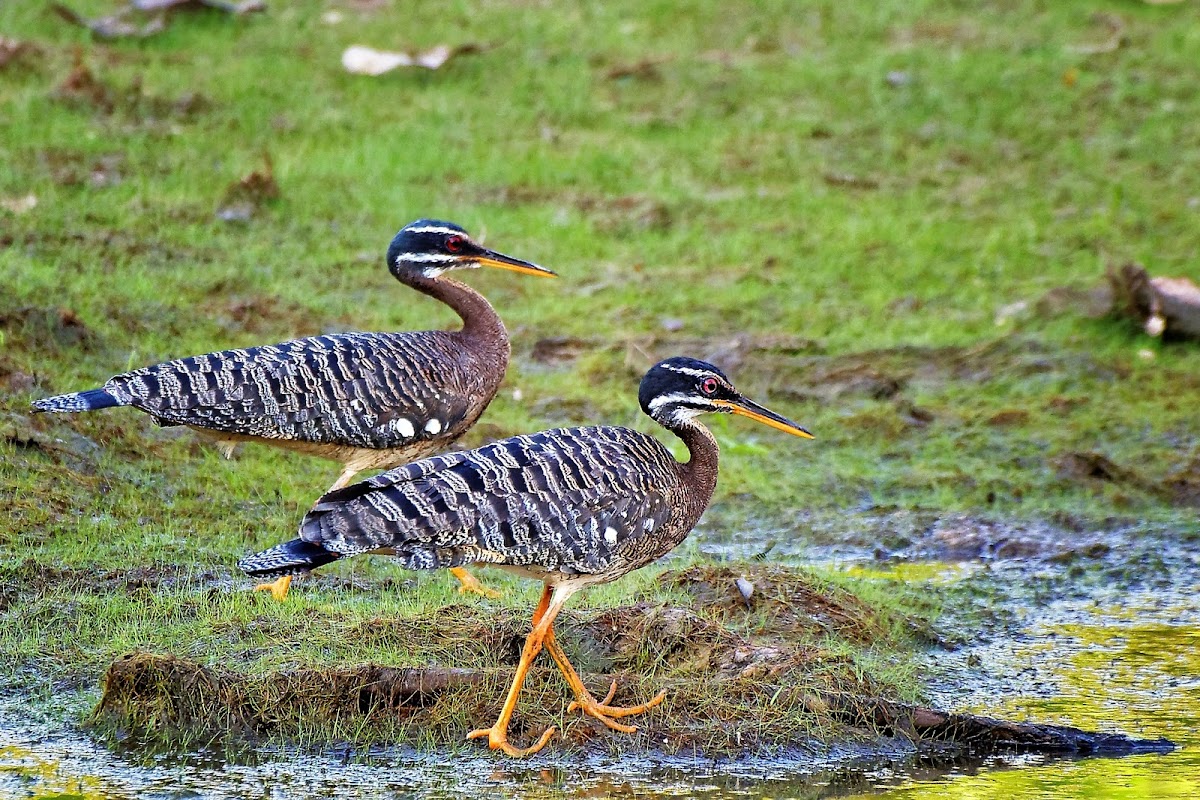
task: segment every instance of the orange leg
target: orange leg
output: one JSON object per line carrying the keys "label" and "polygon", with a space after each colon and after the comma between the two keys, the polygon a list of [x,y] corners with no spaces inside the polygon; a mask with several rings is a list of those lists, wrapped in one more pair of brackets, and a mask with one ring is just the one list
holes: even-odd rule
{"label": "orange leg", "polygon": [[516,757],[531,755],[543,748],[555,731],[554,727],[547,729],[533,746],[523,749],[514,747],[508,742],[507,731],[522,686],[531,664],[541,649],[555,617],[575,589],[563,587],[553,590],[547,585],[533,616],[533,628],[526,640],[514,678],[501,711],[494,725],[489,728],[473,730],[467,735],[469,739],[487,737],[490,749],[499,749],[508,755]]}
{"label": "orange leg", "polygon": [[494,599],[502,597],[500,592],[487,586],[482,583],[473,575],[465,569],[460,567],[456,567],[449,570],[454,577],[460,581],[459,593],[472,593]]}
{"label": "orange leg", "polygon": [[666,695],[665,689],[645,704],[632,707],[620,707],[608,705],[616,693],[617,683],[615,679],[603,701],[597,701],[584,685],[581,678],[571,665],[565,653],[559,645],[551,628],[545,637],[544,644],[576,696],[576,700],[568,706],[568,714],[578,709],[602,722],[610,729],[626,733],[636,733],[636,727],[616,722],[615,718],[629,716],[645,712],[661,703]]}
{"label": "orange leg", "polygon": [[279,578],[273,582],[260,584],[254,587],[254,591],[270,591],[273,597],[278,601],[283,601],[287,596],[290,585],[294,576],[290,575],[286,575]]}
{"label": "orange leg", "polygon": [[337,480],[326,492],[326,494],[345,487],[350,484],[353,478],[357,475],[360,470],[346,466]]}

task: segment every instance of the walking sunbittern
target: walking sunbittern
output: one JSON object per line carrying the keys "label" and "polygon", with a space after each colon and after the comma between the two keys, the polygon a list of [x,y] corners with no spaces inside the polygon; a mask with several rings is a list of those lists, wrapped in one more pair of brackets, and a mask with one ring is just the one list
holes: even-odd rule
{"label": "walking sunbittern", "polygon": [[[46,398],[32,403],[37,411],[76,412],[128,405],[148,413],[161,425],[185,425],[215,440],[228,458],[240,441],[257,441],[340,461],[345,469],[329,491],[344,487],[360,471],[393,467],[439,452],[465,433],[488,407],[504,376],[510,354],[508,334],[499,316],[483,296],[463,283],[441,276],[449,270],[485,266],[542,276],[555,276],[551,270],[483,248],[454,223],[422,219],[398,231],[387,252],[388,270],[403,284],[443,302],[462,318],[462,330],[386,333],[350,333],[315,336],[271,345],[228,350],[166,362],[115,376],[98,389]],[[496,596],[462,568],[454,568],[463,590]],[[260,586],[282,600],[291,578]]]}
{"label": "walking sunbittern", "polygon": [[495,725],[469,733],[469,738],[487,737],[490,747],[518,757],[539,751],[555,731],[551,727],[528,749],[509,744],[506,731],[528,668],[544,645],[577,697],[568,710],[580,709],[618,732],[636,730],[616,720],[645,711],[663,701],[664,692],[642,705],[624,708],[610,705],[617,684],[599,701],[588,691],[555,639],[552,622],[570,596],[588,585],[609,582],[654,561],[678,545],[693,528],[709,501],[717,480],[718,447],[713,435],[694,418],[705,412],[736,413],[797,436],[812,438],[804,428],[744,397],[717,367],[691,358],[671,358],[652,367],[641,382],[638,398],[644,413],[685,441],[691,460],[682,464],[654,437],[618,426],[558,429],[501,440],[475,450],[446,454],[415,462],[321,497],[301,523],[299,538],[243,559],[238,565],[250,575],[264,577],[302,573],[345,557],[368,553],[390,554],[408,569],[450,568],[474,563],[497,566],[545,583],[512,684]]}

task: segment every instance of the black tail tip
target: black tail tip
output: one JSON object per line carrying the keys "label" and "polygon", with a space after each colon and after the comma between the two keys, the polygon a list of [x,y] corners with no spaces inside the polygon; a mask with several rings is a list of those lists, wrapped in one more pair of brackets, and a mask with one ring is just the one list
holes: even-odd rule
{"label": "black tail tip", "polygon": [[69,413],[103,409],[123,405],[118,399],[103,389],[93,389],[86,391],[55,396],[35,401],[31,404],[35,412],[56,412]]}
{"label": "black tail tip", "polygon": [[295,539],[244,558],[238,562],[238,567],[249,576],[257,578],[273,578],[288,575],[303,574],[337,560],[340,556],[327,550],[318,544],[311,543],[300,539]]}

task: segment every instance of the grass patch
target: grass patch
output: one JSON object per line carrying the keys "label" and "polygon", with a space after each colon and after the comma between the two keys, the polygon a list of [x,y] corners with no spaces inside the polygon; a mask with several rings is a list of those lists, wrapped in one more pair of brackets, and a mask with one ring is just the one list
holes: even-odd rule
{"label": "grass patch", "polygon": [[[62,685],[105,672],[95,718],[101,730],[181,743],[235,738],[456,744],[469,729],[487,724],[497,712],[529,627],[529,606],[518,596],[508,605],[447,603],[406,587],[309,586],[283,604],[234,590],[216,577],[149,570],[48,573],[29,564],[5,578],[7,610],[25,620],[27,628],[0,633],[0,645],[22,664],[14,681],[32,690],[54,675]],[[599,592],[587,609],[566,611],[557,627],[566,648],[595,691],[619,679],[618,703],[646,699],[665,687],[668,701],[648,717],[636,739],[613,742],[600,724],[565,714],[571,695],[548,659],[542,659],[531,676],[513,731],[559,726],[575,744],[717,751],[792,746],[842,728],[817,700],[833,686],[842,694],[913,699],[918,691],[907,653],[921,632],[916,611],[930,612],[911,592],[884,603],[868,600],[809,571],[760,565],[698,566],[651,576],[635,606],[617,594]],[[755,587],[748,600],[737,588],[738,577]]]}
{"label": "grass patch", "polygon": [[[1108,265],[1140,259],[1156,274],[1195,274],[1196,192],[1200,32],[1185,7],[1105,1],[1092,6],[1017,0],[984,7],[937,3],[738,2],[702,7],[625,0],[588,7],[510,2],[363,4],[301,0],[240,20],[217,13],[185,14],[155,38],[98,43],[30,2],[0,4],[0,30],[37,48],[0,70],[0,199],[15,201],[0,213],[0,573],[0,646],[7,690],[54,687],[87,699],[110,662],[131,650],[167,654],[258,680],[276,670],[373,663],[399,667],[468,657],[478,669],[501,666],[484,650],[412,650],[360,632],[369,619],[420,619],[456,599],[442,576],[398,577],[377,562],[338,566],[285,607],[231,591],[237,557],[289,537],[303,512],[336,475],[331,464],[252,446],[229,464],[185,431],[159,428],[130,410],[68,418],[28,416],[31,398],[97,385],[111,374],[164,359],[332,330],[413,329],[451,324],[450,313],[394,284],[381,265],[385,245],[398,226],[421,216],[452,218],[500,249],[558,270],[563,280],[538,283],[507,275],[469,275],[510,324],[515,356],[502,391],[464,445],[563,424],[606,422],[652,430],[635,405],[635,381],[656,358],[684,354],[717,361],[751,394],[814,430],[816,442],[796,442],[733,420],[712,421],[724,454],[711,533],[737,533],[748,518],[795,540],[822,537],[806,520],[841,517],[846,509],[1063,523],[1071,531],[1130,521],[1167,531],[1195,530],[1200,489],[1200,351],[1186,342],[1149,342],[1129,323],[1082,314],[1086,292]],[[817,663],[813,680],[871,680],[911,695],[904,643],[885,646],[805,632],[796,641],[849,659]],[[347,44],[419,48],[472,41],[498,45],[434,72],[402,71],[375,80],[343,73],[337,58]],[[592,609],[693,602],[645,570],[587,596]],[[266,153],[279,191],[238,222],[218,216],[230,186],[262,167]],[[500,577],[518,609],[533,606],[529,590]],[[1085,46],[1110,37],[1116,19],[1121,43],[1106,53]],[[99,14],[108,0],[77,0],[81,13]]]}

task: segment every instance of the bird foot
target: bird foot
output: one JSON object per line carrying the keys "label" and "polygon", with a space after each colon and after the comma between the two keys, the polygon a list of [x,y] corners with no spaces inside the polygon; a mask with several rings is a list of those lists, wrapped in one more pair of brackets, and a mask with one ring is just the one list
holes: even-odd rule
{"label": "bird foot", "polygon": [[580,696],[568,706],[567,712],[571,713],[578,710],[601,721],[610,729],[626,733],[636,733],[637,727],[616,722],[614,719],[643,713],[657,706],[665,699],[666,691],[662,691],[652,699],[641,705],[630,707],[609,706],[617,690],[617,681],[614,679],[606,696],[602,701],[597,701],[585,688]]}
{"label": "bird foot", "polygon": [[544,747],[556,731],[555,727],[548,728],[541,736],[535,744],[528,748],[516,748],[508,742],[506,728],[493,727],[474,730],[467,735],[468,739],[487,737],[489,747],[493,750],[500,749],[506,754],[513,757],[525,757],[536,753]]}
{"label": "bird foot", "polygon": [[503,596],[500,592],[491,588],[479,581],[476,577],[466,570],[461,568],[451,569],[452,574],[460,581],[460,585],[458,589],[459,593],[468,594],[475,594],[492,599],[497,599]]}
{"label": "bird foot", "polygon": [[285,575],[272,582],[260,584],[254,587],[254,591],[269,591],[276,601],[283,601],[287,596],[293,576],[289,575]]}

